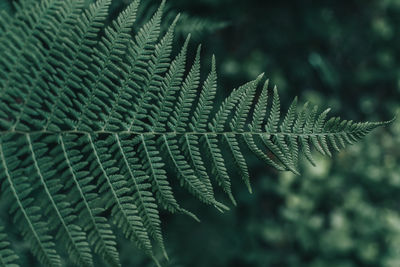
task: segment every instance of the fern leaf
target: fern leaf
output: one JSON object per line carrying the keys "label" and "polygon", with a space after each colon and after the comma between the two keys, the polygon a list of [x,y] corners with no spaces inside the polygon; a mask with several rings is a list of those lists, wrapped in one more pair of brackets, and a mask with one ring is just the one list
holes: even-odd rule
{"label": "fern leaf", "polygon": [[[4,73],[6,75],[6,79],[1,79],[2,89],[1,93],[4,93],[4,90],[8,87],[2,87],[6,84],[9,84],[12,76],[18,75],[17,71],[18,65],[16,64],[21,57],[24,50],[28,47],[32,48],[31,42],[35,40],[37,34],[40,34],[40,30],[43,29],[43,26],[49,23],[49,18],[60,18],[55,16],[57,11],[59,11],[58,7],[63,4],[59,1],[46,1],[41,4],[38,2],[27,7],[17,9],[17,13],[15,18],[8,22],[6,22],[6,29],[2,31],[1,42],[1,52],[0,69],[8,71]],[[25,17],[22,21],[20,14]]]}
{"label": "fern leaf", "polygon": [[266,117],[267,111],[268,90],[269,80],[266,80],[262,89],[262,91],[259,99],[256,104],[251,124],[249,129],[255,132],[261,132],[262,130],[262,126]]}
{"label": "fern leaf", "polygon": [[36,113],[35,110],[38,106],[44,93],[41,86],[43,86],[45,77],[49,77],[54,67],[52,64],[53,59],[58,53],[51,53],[62,50],[59,45],[67,34],[65,30],[66,25],[71,24],[75,24],[82,10],[83,4],[83,0],[79,0],[77,1],[65,1],[65,5],[59,8],[61,15],[58,23],[47,24],[43,27],[49,28],[36,38],[41,39],[45,39],[48,44],[48,50],[44,47],[38,51],[41,55],[41,57],[37,57],[37,61],[31,71],[34,74],[27,83],[22,83],[26,87],[18,89],[18,90],[27,92],[26,96],[23,96],[23,102],[16,112],[15,121],[11,129],[23,129],[27,124],[32,125],[30,128],[35,128],[40,129],[42,125],[42,120],[32,120],[30,115]]}
{"label": "fern leaf", "polygon": [[95,186],[90,184],[94,177],[84,169],[88,164],[86,161],[82,160],[79,151],[74,149],[74,146],[83,142],[79,136],[68,136],[67,141],[61,134],[58,140],[60,144],[66,165],[66,172],[68,172],[72,179],[71,186],[74,186],[73,196],[75,201],[78,200],[76,207],[77,212],[80,216],[81,221],[84,225],[83,229],[88,232],[89,242],[94,247],[94,251],[103,257],[107,261],[114,266],[119,266],[119,258],[116,245],[115,237],[106,219],[99,215],[104,211],[102,207],[99,207],[95,204],[98,203],[98,194],[94,192]]}
{"label": "fern leaf", "polygon": [[[259,159],[263,161],[268,165],[270,165],[278,170],[282,171],[286,170],[285,169],[281,164],[280,162],[276,162],[273,158],[266,153],[258,146],[254,137],[252,134],[245,134],[244,137],[247,146]],[[258,135],[258,137],[264,141],[262,135]]]}
{"label": "fern leaf", "polygon": [[[140,216],[134,199],[131,194],[131,190],[128,182],[123,175],[119,174],[119,169],[126,168],[125,160],[122,158],[121,149],[122,149],[115,136],[110,136],[105,140],[98,140],[95,145],[91,136],[89,134],[90,149],[95,152],[93,165],[93,169],[100,170],[100,183],[101,185],[100,192],[105,194],[103,198],[108,200],[106,204],[106,208],[111,208],[113,221],[120,228],[121,228],[126,237],[136,242],[139,247],[145,250],[148,254],[152,255],[150,241],[148,236],[144,229],[143,222]],[[112,141],[113,145],[109,150],[109,145]],[[121,162],[117,167],[115,167],[117,162]]]}
{"label": "fern leaf", "polygon": [[303,133],[306,134],[303,138],[303,136],[300,137],[300,141],[302,146],[302,149],[306,157],[310,163],[314,166],[315,166],[315,162],[312,156],[309,141],[307,137],[307,134],[309,134],[312,132],[313,122],[317,112],[318,107],[314,106],[308,113],[303,130]]}
{"label": "fern leaf", "polygon": [[280,117],[280,101],[279,96],[277,91],[277,87],[275,86],[273,90],[273,96],[272,105],[270,113],[267,124],[265,127],[266,132],[269,133],[276,133],[278,128],[278,125]]}
{"label": "fern leaf", "polygon": [[[40,78],[45,69],[46,62],[50,53],[60,37],[62,30],[71,18],[76,16],[82,9],[82,1],[46,1],[46,4],[37,6],[36,9],[37,14],[31,16],[38,16],[35,24],[30,27],[27,24],[23,29],[28,29],[26,35],[20,34],[15,34],[11,39],[16,38],[16,44],[9,44],[3,53],[10,53],[4,55],[0,61],[0,66],[14,62],[9,69],[8,74],[5,79],[0,80],[4,82],[1,87],[3,90],[0,94],[4,94],[5,105],[9,107],[8,113],[14,120],[8,124],[8,128],[15,129],[24,130],[34,127],[38,127],[39,122],[28,117],[37,113],[36,109],[41,101],[41,96],[44,92],[38,89],[36,85],[40,82]],[[42,45],[33,45],[36,43],[40,44],[41,40],[45,40],[49,45],[49,49]],[[31,66],[25,71],[31,75],[22,75],[21,71],[26,66]],[[26,49],[36,52],[31,54],[24,53]],[[15,103],[15,99],[20,99],[19,103]],[[26,122],[30,124],[28,128]],[[21,124],[22,119],[25,123]]]}
{"label": "fern leaf", "polygon": [[246,129],[244,129],[247,118],[252,104],[253,99],[255,96],[256,89],[259,82],[263,75],[262,73],[255,81],[249,83],[244,86],[245,88],[241,99],[232,121],[230,125],[233,132],[242,132]]}
{"label": "fern leaf", "polygon": [[170,120],[169,127],[174,131],[180,132],[184,132],[189,119],[191,109],[196,97],[197,89],[200,83],[200,56],[201,46],[199,46],[197,50],[196,57],[194,62],[181,88],[179,97],[172,116],[170,116]]}
{"label": "fern leaf", "polygon": [[[60,45],[60,50],[58,53],[63,54],[62,61],[57,63],[54,67],[57,67],[57,73],[61,78],[54,77],[54,82],[48,85],[53,92],[49,97],[49,102],[52,103],[47,113],[43,114],[43,118],[44,122],[43,131],[50,130],[58,131],[66,127],[71,128],[80,115],[76,110],[79,110],[78,104],[70,99],[76,99],[82,96],[82,93],[75,93],[81,91],[83,81],[82,77],[86,77],[86,72],[92,60],[89,56],[92,52],[90,47],[97,43],[96,37],[107,15],[107,10],[112,0],[100,0],[95,3],[91,4],[78,20],[75,27],[68,31],[68,43]],[[74,110],[74,112],[69,111]]]}
{"label": "fern leaf", "polygon": [[154,125],[153,129],[159,132],[166,131],[166,127],[165,122],[166,122],[173,107],[173,101],[175,100],[175,96],[176,92],[180,89],[180,87],[185,69],[187,48],[190,38],[190,34],[182,47],[181,51],[175,59],[171,64],[170,68],[163,81],[161,87],[160,92],[157,98],[157,106],[153,115]]}
{"label": "fern leaf", "polygon": [[130,126],[128,131],[142,131],[146,129],[150,130],[155,120],[151,116],[147,116],[154,107],[148,101],[154,101],[158,98],[156,96],[159,86],[162,82],[162,78],[161,74],[164,73],[170,63],[169,57],[172,50],[173,34],[174,29],[179,18],[179,15],[174,21],[161,41],[156,46],[154,53],[151,58],[147,70],[146,68],[143,92],[139,98],[136,108],[136,113],[131,120]]}
{"label": "fern leaf", "polygon": [[217,74],[216,71],[216,63],[215,56],[212,56],[212,62],[211,71],[205,82],[204,82],[199,101],[193,117],[191,128],[197,132],[205,132],[206,130],[208,119],[213,107],[213,101],[215,97],[216,91]]}
{"label": "fern leaf", "polygon": [[[52,237],[49,233],[47,222],[43,221],[40,211],[40,207],[31,205],[35,200],[31,197],[32,189],[29,185],[29,179],[24,174],[19,163],[17,156],[18,154],[24,153],[24,151],[18,151],[18,140],[13,141],[3,137],[0,144],[0,154],[2,179],[9,186],[2,186],[7,190],[6,192],[8,196],[14,200],[10,212],[14,217],[14,222],[19,226],[20,230],[25,238],[31,245],[31,249],[33,253],[44,266],[61,266],[61,262],[60,257],[55,250],[55,245]],[[5,142],[7,142],[7,147],[3,147]]]}
{"label": "fern leaf", "polygon": [[[72,261],[79,266],[93,266],[92,254],[88,244],[85,232],[78,226],[72,223],[75,219],[76,216],[73,215],[73,211],[66,199],[65,195],[58,193],[62,187],[59,179],[54,179],[54,172],[51,157],[43,156],[44,151],[47,147],[47,143],[37,143],[33,144],[31,137],[27,133],[26,137],[34,168],[39,178],[45,192],[45,199],[47,200],[49,208],[46,215],[50,218],[50,224],[56,229],[58,229],[58,238],[62,240],[66,240],[66,247]],[[41,155],[38,159],[37,152],[39,150]],[[46,177],[53,178],[50,182]]]}
{"label": "fern leaf", "polygon": [[161,158],[159,153],[155,147],[155,141],[148,137],[149,136],[140,135],[140,140],[139,151],[143,167],[147,171],[147,175],[151,178],[153,189],[156,193],[157,199],[160,205],[171,212],[176,212],[181,209],[175,199],[173,195],[172,190],[167,179],[165,170],[163,169],[164,163],[162,163]]}
{"label": "fern leaf", "polygon": [[205,163],[201,155],[199,147],[199,141],[198,136],[194,135],[190,135],[184,134],[181,138],[180,143],[182,144],[182,148],[186,154],[186,156],[190,159],[196,174],[204,185],[208,193],[208,197],[216,208],[222,212],[224,210],[228,210],[228,208],[223,204],[215,200],[213,188],[210,178],[207,172]]}
{"label": "fern leaf", "polygon": [[207,152],[209,153],[213,168],[212,167],[212,172],[215,176],[218,183],[223,189],[226,194],[227,194],[234,205],[236,206],[236,201],[233,196],[231,189],[231,185],[230,180],[222,154],[221,150],[219,149],[217,135],[213,135],[205,134],[204,137],[204,142],[207,148]]}
{"label": "fern leaf", "polygon": [[[143,225],[141,229],[137,229],[137,235],[139,240],[142,240],[143,244],[147,246],[146,248],[151,254],[151,247],[150,240],[147,233],[153,236],[164,250],[164,246],[161,234],[160,222],[156,204],[152,194],[147,190],[152,188],[148,182],[149,178],[141,169],[141,165],[137,164],[138,159],[135,157],[135,153],[131,146],[127,147],[131,143],[128,141],[122,142],[118,136],[116,137],[124,163],[124,168],[127,172],[127,174],[130,178],[132,187],[134,188],[134,195],[136,207],[138,208],[138,212],[143,221]],[[135,162],[132,162],[133,158]],[[129,151],[125,150],[129,149]]]}
{"label": "fern leaf", "polygon": [[[264,75],[235,89],[220,105],[216,106],[217,83],[216,60],[212,57],[211,71],[202,85],[200,79],[200,45],[187,75],[186,69],[190,35],[171,62],[175,31],[179,14],[160,39],[164,2],[132,39],[132,27],[136,20],[139,0],[133,1],[108,27],[104,26],[111,0],[100,0],[88,6],[82,1],[41,0],[20,0],[15,6],[15,15],[8,15],[1,11],[0,26],[0,180],[3,196],[12,199],[9,211],[23,237],[30,243],[32,251],[43,266],[61,266],[61,259],[55,249],[62,242],[74,265],[94,266],[92,250],[113,266],[120,266],[115,230],[108,223],[108,217],[124,235],[155,260],[152,243],[156,243],[168,258],[163,239],[159,209],[163,208],[173,213],[184,213],[198,220],[196,216],[181,206],[173,193],[175,189],[170,176],[176,176],[182,186],[199,200],[222,211],[230,209],[215,199],[214,191],[218,185],[236,205],[231,186],[230,158],[251,193],[250,175],[243,150],[246,147],[265,163],[278,170],[289,170],[297,174],[298,159],[303,154],[313,165],[312,148],[325,155],[330,155],[359,140],[375,128],[389,123],[356,123],[338,118],[328,118],[328,110],[317,114],[318,109],[306,104],[297,112],[297,98],[282,117],[278,90],[274,87],[271,105],[268,105],[268,80],[264,85],[258,99],[257,88]],[[15,264],[17,257],[0,229],[0,264]]]}
{"label": "fern leaf", "polygon": [[185,155],[182,154],[179,148],[179,144],[177,140],[172,136],[163,135],[160,139],[159,142],[167,152],[168,155],[173,164],[173,165],[176,170],[182,186],[183,184],[188,190],[191,193],[207,204],[213,204],[216,200],[209,193],[205,185],[199,178],[196,174],[194,169],[191,167],[189,162],[185,159]]}
{"label": "fern leaf", "polygon": [[248,191],[252,194],[252,188],[251,188],[249,171],[244,156],[241,151],[239,145],[239,143],[236,138],[238,138],[233,134],[229,134],[225,133],[224,135],[224,139],[228,145],[229,148],[232,156],[233,156],[235,165],[239,169],[241,177],[247,187]]}
{"label": "fern leaf", "polygon": [[160,26],[162,13],[164,4],[161,5],[151,20],[141,28],[134,41],[130,41],[128,47],[128,52],[127,52],[129,61],[127,69],[123,74],[124,78],[118,90],[118,95],[115,101],[113,102],[111,110],[105,119],[103,129],[111,130],[123,128],[127,128],[125,121],[128,117],[134,117],[132,112],[133,108],[132,102],[136,101],[134,97],[139,97],[138,91],[141,90],[142,77],[145,73],[145,68],[155,48],[155,44],[160,32]]}
{"label": "fern leaf", "polygon": [[4,266],[15,267],[20,266],[15,262],[17,262],[19,258],[18,256],[12,248],[11,245],[10,241],[9,241],[6,233],[4,233],[4,228],[0,223],[0,266]]}
{"label": "fern leaf", "polygon": [[[225,129],[225,124],[227,123],[229,115],[231,115],[232,111],[233,111],[235,106],[240,99],[247,92],[245,92],[252,83],[254,85],[254,81],[245,85],[233,90],[231,94],[225,99],[220,108],[213,119],[213,122],[212,127],[215,131],[219,132],[223,132]],[[235,122],[238,119],[234,119]],[[237,112],[235,115],[236,115],[237,118]],[[252,87],[254,87],[255,90],[255,86]]]}
{"label": "fern leaf", "polygon": [[103,108],[107,109],[108,105],[103,98],[109,98],[113,99],[116,97],[110,88],[118,86],[114,81],[117,81],[120,70],[118,64],[120,60],[120,56],[125,53],[125,48],[130,38],[129,32],[131,31],[131,28],[136,19],[136,14],[139,3],[139,0],[136,0],[129,5],[127,9],[122,12],[113,24],[105,29],[105,35],[99,45],[99,49],[93,57],[93,63],[92,68],[96,70],[94,73],[89,72],[86,81],[86,86],[88,94],[83,105],[80,109],[81,116],[78,119],[74,126],[75,129],[92,129],[96,125],[86,125],[93,120],[97,120],[98,118],[96,114],[99,109]]}

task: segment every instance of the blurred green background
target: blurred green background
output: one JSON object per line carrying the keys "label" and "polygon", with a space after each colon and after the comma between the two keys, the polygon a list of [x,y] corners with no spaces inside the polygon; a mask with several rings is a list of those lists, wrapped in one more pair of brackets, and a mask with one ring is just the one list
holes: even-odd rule
{"label": "blurred green background", "polygon": [[[317,168],[302,161],[300,177],[286,172],[280,173],[263,165],[249,154],[249,160],[254,194],[249,194],[239,177],[232,177],[234,190],[239,205],[224,214],[195,200],[183,192],[176,192],[183,206],[196,213],[203,222],[199,224],[184,216],[163,213],[163,229],[171,261],[163,266],[310,266],[314,267],[337,266],[400,266],[400,118],[390,126],[376,131],[359,144],[349,147],[343,152],[334,154],[333,159],[317,157]],[[256,0],[239,1],[227,0],[169,0],[166,21],[170,21],[179,12],[183,12],[181,23],[178,27],[177,43],[181,43],[188,32],[193,32],[192,52],[200,41],[203,45],[203,69],[205,74],[212,53],[216,53],[218,65],[220,98],[224,97],[234,88],[264,72],[272,84],[278,85],[284,108],[287,107],[293,97],[298,95],[301,101],[309,101],[323,108],[332,107],[332,114],[355,120],[386,120],[393,117],[400,105],[400,0],[359,0],[337,1],[284,0],[278,1]],[[153,266],[152,262],[121,237],[120,249],[123,266]],[[139,24],[146,20],[160,1],[144,0],[139,18]],[[114,0],[109,18],[115,17],[129,1]],[[218,192],[219,200],[229,203],[226,197]],[[12,10],[6,0],[1,0],[3,7]],[[25,262],[32,262],[31,256],[26,256]],[[28,250],[22,243],[19,250]]]}

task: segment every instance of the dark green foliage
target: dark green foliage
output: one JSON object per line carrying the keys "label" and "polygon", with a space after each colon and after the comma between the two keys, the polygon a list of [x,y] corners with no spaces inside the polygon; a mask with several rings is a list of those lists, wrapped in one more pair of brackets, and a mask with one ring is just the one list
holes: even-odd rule
{"label": "dark green foliage", "polygon": [[[64,248],[73,263],[80,266],[94,266],[93,254],[97,254],[112,266],[120,266],[116,233],[108,221],[113,222],[125,236],[158,263],[153,251],[155,243],[167,257],[161,229],[160,209],[185,214],[198,220],[196,216],[182,207],[175,196],[172,178],[176,176],[181,184],[196,198],[221,210],[228,208],[215,199],[214,180],[236,205],[231,186],[233,169],[226,162],[232,157],[245,185],[251,190],[249,172],[244,151],[249,150],[274,168],[298,173],[298,160],[302,153],[313,164],[312,147],[322,154],[331,156],[332,149],[339,150],[359,140],[375,128],[388,123],[359,123],[327,117],[328,110],[318,114],[317,108],[306,104],[299,113],[296,98],[286,114],[282,116],[278,93],[275,86],[268,109],[268,82],[263,86],[261,97],[257,98],[257,89],[263,75],[233,91],[220,105],[216,105],[217,87],[217,72],[215,56],[211,61],[211,70],[204,82],[200,82],[200,47],[190,70],[186,73],[190,35],[173,61],[170,57],[173,52],[174,34],[179,15],[170,24],[166,32],[162,31],[162,16],[165,5],[164,0],[152,17],[132,37],[140,1],[133,1],[106,27],[111,0],[100,0],[86,7],[85,1],[67,0],[44,0],[40,2],[26,0],[17,5],[15,13],[6,20],[1,19],[0,50],[0,170],[1,196],[12,200],[9,210],[19,231],[30,244],[30,248],[41,264],[48,266],[61,266],[61,258],[57,251],[59,247]],[[1,244],[0,256],[5,255],[4,262],[17,260],[6,241]]]}
{"label": "dark green foliage", "polygon": [[[173,22],[179,11],[180,17],[175,30],[176,34],[179,37],[185,38],[189,34],[197,41],[208,34],[221,30],[229,26],[231,22],[219,19],[221,18],[214,19],[204,16],[194,15],[185,11],[184,9],[177,8],[174,1],[167,1],[165,7],[164,12],[165,16],[163,25],[161,25],[162,30],[167,30],[168,26]],[[138,10],[138,17],[137,22],[140,24],[144,23],[149,20],[157,9],[160,3],[160,0],[150,0],[142,2]],[[133,0],[116,0],[111,3],[110,12],[112,14],[117,14],[127,6]]]}

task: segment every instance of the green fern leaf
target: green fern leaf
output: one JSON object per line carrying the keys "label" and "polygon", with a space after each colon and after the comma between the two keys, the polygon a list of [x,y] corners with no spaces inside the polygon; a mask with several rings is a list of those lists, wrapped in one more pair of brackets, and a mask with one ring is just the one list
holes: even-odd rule
{"label": "green fern leaf", "polygon": [[[55,245],[53,241],[53,237],[49,234],[48,222],[44,221],[40,213],[40,207],[33,205],[34,199],[35,198],[31,197],[33,189],[29,183],[29,179],[24,172],[25,165],[19,163],[18,157],[27,152],[27,147],[23,150],[19,149],[19,144],[23,136],[18,136],[18,140],[14,140],[9,136],[4,136],[1,141],[0,145],[1,173],[2,177],[3,189],[8,197],[14,201],[10,209],[10,213],[13,214],[14,221],[18,226],[22,234],[30,244],[32,252],[42,264],[49,266],[61,266],[61,260],[55,249]],[[7,143],[7,147],[5,147],[4,143]]]}
{"label": "green fern leaf", "polygon": [[[158,263],[153,254],[153,242],[167,255],[162,233],[160,207],[170,212],[186,214],[198,220],[194,214],[186,210],[175,197],[172,176],[177,177],[179,183],[197,199],[222,211],[230,209],[215,199],[214,190],[219,186],[236,205],[231,186],[233,171],[227,162],[230,158],[251,193],[250,174],[244,150],[249,150],[267,164],[280,171],[289,170],[298,174],[297,165],[302,154],[313,164],[312,149],[329,156],[362,138],[372,130],[391,122],[370,123],[356,123],[338,118],[328,118],[328,110],[318,114],[318,109],[307,104],[298,112],[296,98],[282,119],[278,89],[273,88],[272,104],[268,105],[269,93],[267,80],[258,98],[257,89],[264,75],[236,89],[216,107],[217,83],[216,59],[212,57],[211,70],[205,81],[200,83],[200,45],[193,63],[189,60],[190,34],[173,61],[170,61],[179,14],[164,34],[161,23],[165,4],[164,0],[150,20],[132,36],[140,1],[133,1],[109,26],[104,26],[111,0],[100,0],[86,7],[83,1],[42,0],[41,2],[24,0],[17,3],[13,15],[0,10],[0,165],[1,197],[12,199],[9,210],[21,234],[30,245],[33,253],[43,266],[60,266],[62,261],[55,248],[64,247],[73,264],[81,266],[94,266],[93,252],[99,255],[112,266],[120,266],[116,232],[108,222],[113,222],[124,235]],[[18,258],[0,228],[0,265],[15,264]],[[187,73],[186,64],[192,65]]]}
{"label": "green fern leaf", "polygon": [[172,131],[181,132],[185,132],[187,124],[190,114],[193,103],[196,97],[197,89],[200,83],[200,56],[201,46],[199,46],[197,50],[196,57],[194,62],[189,73],[186,78],[181,88],[179,96],[173,114],[170,118],[169,125]]}
{"label": "green fern leaf", "polygon": [[0,266],[4,266],[15,267],[20,266],[15,262],[17,262],[19,258],[17,254],[16,254],[14,250],[12,250],[10,241],[9,241],[6,233],[4,233],[4,227],[0,225]]}
{"label": "green fern leaf", "polygon": [[207,123],[211,112],[213,107],[213,102],[216,94],[217,84],[216,63],[215,56],[212,56],[212,62],[211,71],[204,83],[200,96],[200,98],[192,120],[191,128],[196,132],[206,132],[207,128]]}
{"label": "green fern leaf", "polygon": [[104,211],[103,207],[97,205],[98,201],[98,196],[94,191],[96,187],[89,183],[93,180],[93,176],[89,172],[85,170],[88,162],[84,161],[80,153],[75,147],[80,145],[84,142],[85,136],[82,137],[73,135],[63,136],[59,134],[58,141],[61,147],[61,153],[64,157],[63,163],[64,162],[66,166],[59,166],[59,168],[63,167],[62,173],[66,176],[70,176],[72,179],[66,185],[66,187],[70,187],[74,200],[79,202],[76,205],[77,214],[80,214],[82,226],[85,231],[88,232],[89,241],[95,252],[100,254],[102,257],[113,265],[119,265],[119,258],[116,246],[115,236],[111,230],[110,226],[107,222],[106,218],[100,215]]}
{"label": "green fern leaf", "polygon": [[[31,154],[32,164],[39,180],[43,188],[44,194],[44,198],[47,202],[46,205],[50,208],[46,209],[46,214],[50,220],[49,224],[56,229],[58,229],[57,237],[61,240],[66,240],[66,247],[72,261],[79,266],[93,266],[92,254],[88,244],[86,234],[81,227],[73,224],[73,222],[76,218],[70,205],[66,200],[66,196],[60,193],[60,189],[62,189],[62,183],[55,177],[51,157],[43,155],[47,152],[47,143],[36,140],[32,141],[31,136],[27,134],[26,137],[28,147]],[[52,177],[52,181],[48,179]],[[38,155],[41,158],[38,160]]]}

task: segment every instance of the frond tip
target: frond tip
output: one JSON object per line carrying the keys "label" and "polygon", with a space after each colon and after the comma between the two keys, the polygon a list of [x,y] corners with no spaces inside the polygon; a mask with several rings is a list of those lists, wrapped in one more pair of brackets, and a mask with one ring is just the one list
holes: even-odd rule
{"label": "frond tip", "polygon": [[[264,145],[256,154],[261,154],[265,149],[273,155],[269,156],[267,152],[261,155],[271,166],[289,170],[298,174],[296,167],[298,163],[298,156],[301,151],[311,164],[315,164],[311,154],[311,148],[314,147],[320,154],[331,156],[333,150],[340,151],[348,145],[358,141],[374,129],[378,127],[390,124],[393,120],[382,122],[357,122],[342,120],[338,117],[326,118],[330,108],[317,115],[318,106],[311,108],[307,102],[299,113],[296,108],[297,99],[296,97],[281,123],[278,122],[281,120],[279,113],[279,99],[276,88],[274,88],[274,96],[272,102],[271,113],[264,128],[264,132],[248,132],[247,140],[251,134],[251,139],[258,138],[262,140]],[[259,117],[254,117],[249,129],[259,129],[263,119]],[[255,142],[251,143],[247,142],[248,146],[253,152],[256,147]]]}

